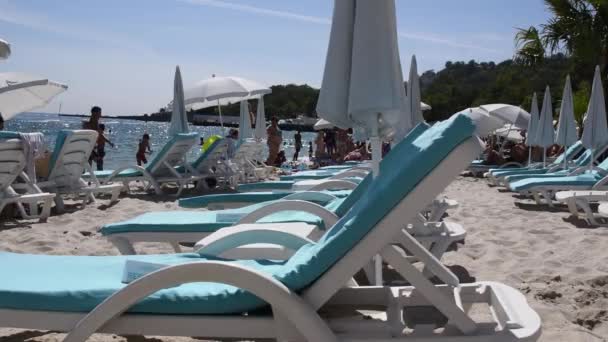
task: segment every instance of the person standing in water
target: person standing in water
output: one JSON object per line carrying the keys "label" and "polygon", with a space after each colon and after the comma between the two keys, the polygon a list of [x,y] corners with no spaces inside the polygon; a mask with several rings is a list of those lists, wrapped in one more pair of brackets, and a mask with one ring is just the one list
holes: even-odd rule
{"label": "person standing in water", "polygon": [[105,144],[108,143],[112,147],[116,146],[105,136],[105,124],[99,124],[98,136],[96,144],[96,163],[98,171],[103,171],[104,160],[105,154],[106,156],[105,149]]}
{"label": "person standing in water", "polygon": [[136,154],[137,165],[140,166],[147,163],[146,152],[151,153],[152,153],[150,146],[150,137],[148,133],[145,133],[140,141],[138,146],[138,150]]}
{"label": "person standing in water", "polygon": [[302,136],[300,131],[298,130],[294,136],[295,144],[295,152],[293,158],[293,160],[294,162],[298,160],[300,149],[301,151],[302,145]]}
{"label": "person standing in water", "polygon": [[282,140],[282,133],[278,125],[278,120],[276,117],[272,117],[271,121],[271,125],[267,129],[267,143],[269,150],[269,155],[266,164],[271,165],[276,165],[277,156],[279,152],[281,146]]}
{"label": "person standing in water", "polygon": [[[99,122],[102,115],[102,109],[98,106],[93,106],[91,109],[91,116],[88,121],[83,122],[82,128],[88,130],[93,130],[99,133]],[[93,149],[89,158],[89,163],[91,166],[93,161],[98,159],[97,150],[96,145]]]}

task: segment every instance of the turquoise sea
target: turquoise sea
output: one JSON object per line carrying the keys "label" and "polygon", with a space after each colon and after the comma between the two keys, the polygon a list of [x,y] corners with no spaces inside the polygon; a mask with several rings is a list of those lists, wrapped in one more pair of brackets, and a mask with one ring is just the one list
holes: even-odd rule
{"label": "turquoise sea", "polygon": [[[135,156],[138,143],[144,133],[151,134],[152,152],[159,151],[168,139],[167,131],[169,127],[168,123],[138,121],[109,118],[102,118],[101,122],[106,125],[106,135],[116,146],[112,148],[106,145],[106,157],[104,161],[104,167],[109,170],[124,166],[134,165],[136,161]],[[59,131],[65,129],[81,129],[84,118],[60,116],[56,114],[36,113],[24,113],[5,123],[5,130],[24,132],[43,132],[51,152],[54,147],[55,139]],[[204,127],[190,125],[190,131],[199,133],[203,137],[208,137],[217,134],[225,136],[229,129],[225,127],[222,134],[222,127]],[[295,132],[283,131],[283,139],[287,144],[283,147],[289,160],[293,153],[293,137]],[[302,133],[304,146],[308,146],[308,141],[314,140],[315,133]],[[199,148],[195,147],[191,150],[189,158],[193,161],[200,152]],[[300,157],[308,154],[307,150],[301,152]]]}

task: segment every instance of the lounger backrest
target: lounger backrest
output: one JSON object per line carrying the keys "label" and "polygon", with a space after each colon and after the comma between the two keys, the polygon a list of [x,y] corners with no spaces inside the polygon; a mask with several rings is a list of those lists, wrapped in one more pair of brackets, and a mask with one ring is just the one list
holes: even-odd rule
{"label": "lounger backrest", "polygon": [[196,170],[205,169],[205,165],[213,164],[219,160],[225,157],[227,150],[227,146],[226,139],[220,137],[217,139],[209,146],[207,148],[192,165]]}
{"label": "lounger backrest", "polygon": [[55,147],[49,162],[49,173],[48,180],[53,181],[58,187],[72,187],[78,184],[83,173],[88,163],[88,160],[96,143],[98,133],[92,130],[63,130],[58,133],[56,140]]}
{"label": "lounger backrest", "polygon": [[[273,276],[295,290],[301,290],[312,284],[326,272],[341,260],[348,252],[357,247],[368,234],[376,232],[376,225],[398,205],[407,199],[412,189],[418,192],[417,185],[462,143],[470,141],[475,128],[469,117],[457,115],[430,128],[411,143],[402,143],[397,145],[393,152],[397,157],[389,159],[383,166],[382,173],[379,177],[373,179],[366,193],[345,216],[340,219],[318,242],[303,246],[288,260],[273,271]],[[465,158],[458,159],[463,169],[482,149],[478,142],[475,149],[471,149]],[[443,170],[445,186],[460,170]],[[379,249],[364,259],[358,260],[355,269],[361,269]],[[438,193],[428,193],[423,196],[422,202],[431,201]],[[389,238],[393,238],[403,226],[394,226]],[[415,203],[413,210],[421,211],[427,203]],[[348,276],[342,283],[336,284],[339,288],[348,280]],[[403,217],[403,223],[407,223],[408,217]],[[436,185],[434,191],[441,192]]]}
{"label": "lounger backrest", "polygon": [[[350,195],[345,198],[335,210],[336,215],[340,217],[344,216],[353,206],[367,191],[369,186],[372,181],[374,176],[370,173],[365,177],[351,193]],[[428,129],[430,126],[425,123],[420,123],[405,136],[397,146],[403,144],[410,144]],[[401,158],[397,153],[393,153],[392,149],[381,162],[380,167],[380,175],[386,167],[395,163],[395,159]]]}
{"label": "lounger backrest", "polygon": [[171,138],[155,156],[146,167],[147,171],[154,176],[159,176],[172,175],[172,173],[163,162],[165,162],[172,167],[183,166],[186,162],[186,157],[191,148],[197,143],[198,133],[188,133],[186,134],[178,134]]}
{"label": "lounger backrest", "polygon": [[[579,157],[574,160],[574,163],[578,166],[583,166],[588,165],[594,155],[593,150],[585,150]],[[563,159],[559,162],[560,163],[563,163]],[[556,159],[555,163],[558,163],[558,162]]]}
{"label": "lounger backrest", "polygon": [[18,176],[24,169],[26,165],[26,159],[21,141],[18,139],[12,138],[7,134],[10,132],[0,132],[0,192],[4,191],[9,186],[13,183]]}
{"label": "lounger backrest", "polygon": [[568,160],[572,160],[583,148],[582,141],[579,140],[574,144],[567,148],[565,152],[558,156],[553,163],[554,164],[558,165],[564,161],[564,156]]}

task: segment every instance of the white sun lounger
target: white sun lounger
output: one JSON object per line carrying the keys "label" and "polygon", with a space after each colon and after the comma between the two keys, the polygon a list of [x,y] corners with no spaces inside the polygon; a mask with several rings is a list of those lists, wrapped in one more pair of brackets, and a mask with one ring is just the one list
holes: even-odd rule
{"label": "white sun lounger", "polygon": [[[555,200],[567,204],[570,212],[575,218],[582,214],[589,224],[596,226],[599,225],[598,219],[594,214],[591,208],[590,203],[604,202],[608,201],[608,191],[603,190],[574,190],[570,191],[560,191],[555,194]],[[602,215],[604,219],[606,217]]]}
{"label": "white sun lounger", "polygon": [[[91,168],[88,162],[90,154],[94,147],[98,136],[97,132],[90,130],[63,130],[58,133],[56,140],[55,147],[49,163],[49,174],[47,178],[39,179],[36,184],[36,186],[55,194],[55,202],[57,211],[61,213],[64,209],[63,195],[70,195],[83,196],[82,206],[95,201],[95,194],[111,194],[110,203],[115,203],[118,199],[120,193],[121,187],[116,185],[103,185],[95,179],[92,179],[88,182],[81,178],[86,170],[90,171]],[[26,187],[31,187],[31,184],[17,184],[14,189],[22,189]]]}
{"label": "white sun lounger", "polygon": [[[125,335],[196,336],[201,338],[325,342],[350,341],[535,341],[540,335],[541,319],[528,305],[524,295],[511,287],[493,282],[459,283],[458,278],[440,263],[408,234],[402,234],[402,221],[408,221],[424,209],[424,204],[433,200],[482,148],[477,138],[460,139],[473,132],[473,125],[467,117],[455,117],[445,124],[437,124],[432,130],[450,135],[444,139],[431,133],[420,159],[410,158],[406,164],[416,163],[421,172],[407,175],[401,172],[379,178],[369,196],[317,244],[292,235],[266,235],[271,241],[298,250],[286,263],[267,260],[228,261],[212,256],[242,243],[238,235],[207,246],[201,253],[162,256],[94,257],[0,254],[0,272],[13,275],[0,281],[0,326],[41,330],[68,331],[65,342],[82,342],[95,332]],[[354,275],[378,253],[412,286],[344,287]],[[394,243],[397,236],[400,242],[438,275],[446,285],[434,285],[416,268],[406,261]],[[157,269],[126,285],[121,282],[121,271],[129,272],[126,263],[158,263]],[[468,313],[473,304],[485,304],[489,320],[477,322]],[[406,191],[405,198],[392,193],[390,184],[397,179],[408,179],[397,192]],[[378,312],[364,317],[353,310],[371,310]],[[442,314],[429,314],[429,309]]]}
{"label": "white sun lounger", "polygon": [[[18,139],[5,139],[0,136],[0,214],[6,206],[12,204],[16,205],[22,218],[27,219],[39,219],[42,223],[49,217],[53,198],[56,196],[49,193],[44,193],[36,186],[27,187],[22,193],[17,193],[11,185],[19,178],[26,182],[31,184],[28,176],[24,171],[26,164],[26,157],[22,142]],[[39,203],[42,203],[42,211],[37,210]],[[28,205],[28,210],[24,207],[24,203]]]}
{"label": "white sun lounger", "polygon": [[95,177],[102,180],[103,184],[114,183],[112,182],[122,183],[126,191],[130,191],[130,184],[134,182],[142,182],[146,191],[152,188],[158,196],[163,193],[162,184],[175,184],[179,187],[176,196],[180,195],[184,188],[191,184],[203,187],[207,185],[203,180],[206,176],[199,173],[187,160],[187,154],[192,147],[197,143],[198,133],[189,133],[187,134],[179,134],[171,138],[164,146],[145,167],[134,165],[113,170],[94,173]]}

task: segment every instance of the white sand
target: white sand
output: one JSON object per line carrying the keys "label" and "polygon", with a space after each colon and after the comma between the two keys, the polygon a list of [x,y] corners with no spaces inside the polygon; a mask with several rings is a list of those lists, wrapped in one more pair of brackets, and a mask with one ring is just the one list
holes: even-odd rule
{"label": "white sand", "polygon": [[[524,292],[543,320],[543,334],[540,341],[602,341],[608,339],[608,228],[591,229],[578,227],[566,219],[569,215],[564,207],[553,211],[541,210],[530,201],[525,201],[522,209],[513,204],[522,201],[488,186],[485,180],[461,177],[446,190],[446,195],[459,201],[461,207],[451,211],[448,219],[463,224],[468,232],[466,244],[457,251],[448,253],[444,260],[445,264],[462,266],[476,279],[504,282]],[[25,222],[0,224],[0,250],[27,253],[87,255],[104,255],[117,254],[117,250],[96,231],[104,224],[127,219],[148,211],[173,210],[178,208],[172,197],[143,196],[138,198],[124,198],[115,206],[107,208],[103,200],[82,210],[52,217],[44,224]],[[0,342],[17,341],[59,341],[63,335],[59,334],[11,329],[0,329]],[[100,334],[94,336],[94,341],[200,341],[188,338],[167,338],[157,339],[138,337],[126,338]],[[148,243],[143,250],[148,253],[171,251],[167,247]]]}

